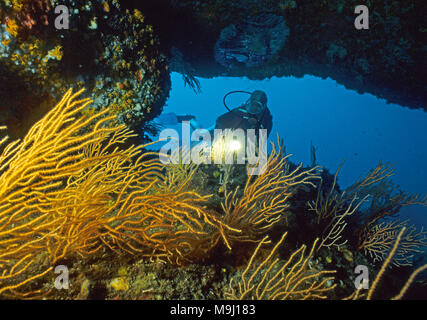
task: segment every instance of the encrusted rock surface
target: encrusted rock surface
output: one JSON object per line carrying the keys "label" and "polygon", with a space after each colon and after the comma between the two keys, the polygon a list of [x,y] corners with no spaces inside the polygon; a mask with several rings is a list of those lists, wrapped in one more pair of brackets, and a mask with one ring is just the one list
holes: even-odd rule
{"label": "encrusted rock surface", "polygon": [[[357,30],[354,25],[355,17],[355,6],[363,4],[356,0],[346,1],[342,0],[322,1],[298,0],[242,0],[230,1],[212,0],[202,1],[176,0],[171,2],[173,7],[166,12],[169,21],[165,24],[160,14],[156,18],[169,35],[171,43],[182,52],[185,60],[192,65],[194,75],[203,77],[226,76],[243,76],[259,80],[276,76],[292,76],[301,77],[308,74],[325,78],[329,77],[346,86],[361,93],[370,93],[389,102],[412,108],[423,108],[427,110],[427,94],[425,78],[426,63],[425,58],[426,54],[425,37],[427,30],[423,24],[426,11],[424,1],[385,1],[364,3],[369,9],[369,30]],[[241,62],[226,66],[215,58],[216,45],[224,36],[224,32],[234,29],[237,33],[234,38],[245,38],[245,31],[234,27],[250,24],[255,18],[264,15],[271,15],[282,17],[289,29],[289,33],[282,43],[282,47],[266,60],[248,64],[243,56]],[[240,51],[251,52],[249,41],[248,46]],[[151,11],[155,11],[155,4],[147,5]]]}

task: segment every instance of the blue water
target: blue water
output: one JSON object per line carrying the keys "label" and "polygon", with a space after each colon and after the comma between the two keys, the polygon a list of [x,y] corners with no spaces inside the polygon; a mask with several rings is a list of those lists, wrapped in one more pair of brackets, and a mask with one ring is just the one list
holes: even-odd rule
{"label": "blue water", "polygon": [[[316,156],[319,164],[334,172],[344,159],[345,163],[339,175],[339,183],[344,189],[381,161],[395,164],[395,175],[393,180],[404,192],[427,194],[427,113],[421,110],[408,109],[394,104],[388,104],[383,100],[369,94],[360,94],[350,90],[330,79],[322,79],[311,76],[300,78],[274,78],[262,81],[255,81],[244,78],[221,78],[207,79],[199,78],[203,92],[196,94],[189,86],[185,87],[180,74],[172,73],[172,89],[163,113],[172,112],[179,114],[193,114],[204,128],[214,125],[216,117],[227,111],[222,102],[223,95],[232,90],[241,90],[252,91],[256,89],[264,90],[268,96],[268,105],[273,116],[273,130],[269,139],[275,139],[277,133],[283,138],[288,152],[293,154],[292,161],[310,164],[310,141],[317,149]],[[415,206],[403,208],[401,212],[403,218],[409,217],[414,224],[427,226],[427,208]],[[235,94],[228,97],[227,101],[230,108],[238,106],[249,97],[243,94]]]}

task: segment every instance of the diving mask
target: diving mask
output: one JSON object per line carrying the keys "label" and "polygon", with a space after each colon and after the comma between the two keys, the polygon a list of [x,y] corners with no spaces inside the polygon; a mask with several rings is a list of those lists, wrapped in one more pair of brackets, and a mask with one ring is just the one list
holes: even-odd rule
{"label": "diving mask", "polygon": [[266,94],[263,91],[257,90],[253,92],[248,100],[245,104],[245,108],[249,113],[254,114],[259,114],[263,112],[264,112],[265,108],[266,108],[267,98]]}

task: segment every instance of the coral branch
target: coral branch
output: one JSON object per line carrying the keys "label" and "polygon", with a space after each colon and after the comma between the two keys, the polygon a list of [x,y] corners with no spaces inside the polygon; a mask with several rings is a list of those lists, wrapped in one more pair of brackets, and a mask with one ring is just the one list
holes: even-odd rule
{"label": "coral branch", "polygon": [[408,226],[407,221],[401,222],[394,220],[395,221],[384,222],[371,226],[362,234],[362,242],[358,249],[363,249],[366,255],[369,255],[375,261],[383,261],[389,253],[395,241],[400,230],[405,226],[405,232],[401,235],[400,244],[395,253],[392,262],[395,266],[408,266],[412,265],[413,254],[422,252],[421,248],[427,246],[427,233],[421,227],[421,230],[417,232],[415,226]]}
{"label": "coral branch", "polygon": [[281,262],[279,258],[274,258],[277,250],[286,237],[287,233],[285,233],[280,240],[271,250],[266,258],[257,265],[255,260],[261,247],[269,242],[266,236],[258,245],[250,259],[247,266],[243,272],[237,290],[233,285],[233,279],[230,281],[229,290],[226,295],[230,299],[255,299],[259,300],[263,299],[274,300],[299,299],[303,300],[310,299],[322,299],[326,298],[325,293],[334,289],[336,285],[329,285],[327,284],[335,278],[328,276],[336,271],[318,271],[310,268],[310,262],[314,254],[318,238],[314,243],[307,256],[305,244],[292,253],[285,262]]}
{"label": "coral branch", "polygon": [[48,276],[55,264],[65,258],[94,256],[101,248],[107,248],[117,253],[137,254],[165,258],[174,263],[181,264],[201,258],[216,244],[211,234],[217,233],[225,237],[225,231],[238,231],[225,225],[218,217],[206,211],[204,205],[209,196],[202,196],[188,188],[188,183],[194,173],[193,169],[164,177],[165,167],[154,153],[142,153],[143,146],[131,146],[126,149],[119,148],[133,133],[123,126],[111,127],[103,126],[112,118],[105,115],[108,109],[88,117],[82,116],[81,111],[90,103],[89,99],[75,100],[81,91],[74,94],[69,90],[58,104],[41,120],[33,126],[23,141],[13,142],[5,146],[0,156],[0,261],[2,272],[0,276],[0,294],[29,297],[33,286],[38,295],[41,282],[36,282]]}
{"label": "coral branch", "polygon": [[[319,178],[317,171],[320,167],[316,167],[306,170],[301,170],[302,163],[290,172],[287,163],[288,159],[291,155],[283,156],[283,147],[279,144],[278,151],[273,143],[272,151],[266,163],[267,169],[262,171],[263,173],[257,176],[248,174],[248,178],[241,198],[237,198],[238,190],[228,193],[222,206],[225,213],[223,220],[225,225],[242,231],[239,233],[229,233],[227,246],[231,249],[231,242],[236,241],[259,241],[259,237],[266,233],[269,229],[283,218],[287,208],[289,208],[289,200],[301,186],[308,185],[314,186],[312,181]],[[250,169],[248,165],[247,169],[248,173]]]}

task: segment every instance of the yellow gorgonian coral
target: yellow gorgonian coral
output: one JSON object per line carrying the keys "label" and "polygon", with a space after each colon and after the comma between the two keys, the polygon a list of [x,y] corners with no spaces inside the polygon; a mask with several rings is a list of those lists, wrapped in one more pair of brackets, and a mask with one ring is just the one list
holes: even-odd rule
{"label": "yellow gorgonian coral", "polygon": [[7,23],[6,24],[6,29],[9,33],[11,35],[14,37],[16,37],[18,34],[18,26],[15,20],[13,19],[8,19]]}
{"label": "yellow gorgonian coral", "polygon": [[278,222],[286,219],[286,211],[290,205],[289,199],[296,193],[298,189],[306,185],[314,186],[313,181],[319,178],[318,173],[319,167],[314,167],[306,170],[302,169],[302,163],[293,170],[289,170],[288,161],[289,155],[284,155],[284,148],[279,141],[278,148],[272,143],[272,151],[268,159],[262,174],[258,175],[250,175],[251,166],[247,164],[247,180],[241,197],[238,196],[238,188],[233,191],[228,192],[225,196],[225,201],[221,204],[224,212],[223,220],[226,225],[242,231],[239,233],[231,233],[224,239],[228,241],[226,244],[229,249],[233,248],[231,242],[257,242],[269,230]]}
{"label": "yellow gorgonian coral", "polygon": [[48,52],[58,60],[61,60],[63,55],[62,46],[59,45],[57,46],[53,49],[53,51]]}
{"label": "yellow gorgonian coral", "polygon": [[142,23],[144,21],[144,17],[141,12],[142,11],[137,10],[139,9],[134,9],[134,15],[137,20],[138,20]]}
{"label": "yellow gorgonian coral", "polygon": [[2,38],[1,42],[3,46],[5,46],[9,45],[9,44],[11,41],[11,39]]}
{"label": "yellow gorgonian coral", "polygon": [[190,180],[180,180],[181,186],[164,187],[174,181],[163,176],[164,166],[155,153],[142,153],[143,146],[131,146],[124,149],[118,147],[134,134],[123,125],[111,127],[104,125],[115,117],[107,116],[109,109],[86,116],[81,113],[91,101],[87,99],[77,100],[79,93],[73,94],[70,89],[58,104],[42,119],[32,127],[24,139],[5,144],[7,138],[0,139],[3,150],[0,155],[0,295],[10,297],[28,297],[43,293],[42,287],[54,276],[51,272],[61,259],[92,256],[103,248],[119,254],[125,253],[162,258],[176,264],[192,261],[206,254],[214,244],[211,234],[215,229],[220,231],[228,229],[219,218],[205,210],[204,205],[209,196],[203,196],[183,186]]}
{"label": "yellow gorgonian coral", "polygon": [[258,254],[262,246],[270,242],[267,237],[261,240],[250,259],[247,266],[241,275],[237,287],[233,283],[233,279],[231,279],[226,297],[235,300],[294,300],[323,299],[327,298],[327,293],[331,292],[337,286],[333,283],[335,270],[317,270],[310,267],[311,261],[314,254],[318,239],[316,239],[308,254],[306,252],[307,246],[303,245],[292,253],[287,259],[282,261],[277,256],[278,249],[286,237],[287,233],[285,233],[278,242],[261,262],[257,263]]}
{"label": "yellow gorgonian coral", "polygon": [[57,45],[54,49],[49,50],[47,56],[45,58],[46,62],[49,58],[53,58],[57,60],[61,60],[63,55],[62,47],[61,45]]}
{"label": "yellow gorgonian coral", "polygon": [[23,2],[25,1],[21,0],[12,0],[12,8],[17,11],[21,11],[23,6]]}

